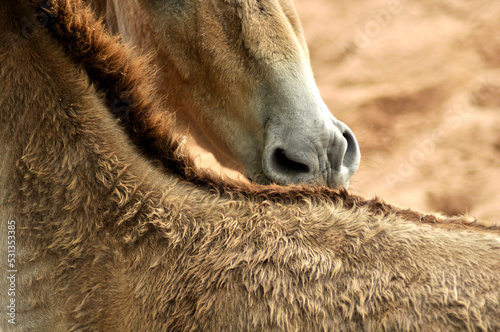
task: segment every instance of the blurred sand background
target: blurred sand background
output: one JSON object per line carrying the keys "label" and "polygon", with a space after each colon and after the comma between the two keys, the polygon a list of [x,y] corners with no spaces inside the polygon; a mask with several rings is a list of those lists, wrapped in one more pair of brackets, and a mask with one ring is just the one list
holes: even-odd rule
{"label": "blurred sand background", "polygon": [[[361,146],[362,160],[360,169],[351,181],[351,192],[368,198],[376,195],[391,203],[428,212],[442,212],[449,215],[468,214],[484,220],[500,221],[500,2],[489,0],[359,0],[354,2],[335,0],[295,0],[295,5],[301,19],[310,50],[312,66],[322,96],[333,114],[352,128]],[[202,165],[218,168],[208,153],[201,153],[200,160]]]}

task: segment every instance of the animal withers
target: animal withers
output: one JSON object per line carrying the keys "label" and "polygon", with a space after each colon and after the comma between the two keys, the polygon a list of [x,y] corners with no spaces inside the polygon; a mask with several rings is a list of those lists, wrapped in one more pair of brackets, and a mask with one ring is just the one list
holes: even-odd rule
{"label": "animal withers", "polygon": [[126,0],[86,0],[105,21],[109,30],[122,36],[125,41],[149,56],[157,67],[157,85],[167,104],[175,111],[179,127],[186,127],[202,146],[210,150],[223,165],[234,168],[243,165],[248,177],[260,183],[274,182],[279,184],[306,183],[326,184],[330,186],[345,186],[360,164],[360,152],[355,136],[347,126],[332,115],[319,94],[310,65],[308,51],[301,25],[291,0],[200,0],[178,1]]}

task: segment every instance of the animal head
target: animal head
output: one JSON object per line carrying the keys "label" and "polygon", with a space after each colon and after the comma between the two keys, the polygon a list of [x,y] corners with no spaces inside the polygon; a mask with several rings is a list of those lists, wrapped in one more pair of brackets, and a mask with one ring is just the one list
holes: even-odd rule
{"label": "animal head", "polygon": [[178,123],[188,129],[201,145],[211,151],[223,165],[235,168],[236,163],[243,165],[249,178],[264,184],[273,182],[283,184],[300,183],[304,182],[340,186],[346,185],[359,166],[360,152],[354,135],[348,127],[333,116],[323,101],[316,86],[310,64],[308,51],[301,25],[291,0],[92,0],[94,6],[101,14],[106,13],[108,27],[112,32],[121,34],[125,40],[150,55],[158,67],[159,89],[168,96],[168,102],[176,113]]}

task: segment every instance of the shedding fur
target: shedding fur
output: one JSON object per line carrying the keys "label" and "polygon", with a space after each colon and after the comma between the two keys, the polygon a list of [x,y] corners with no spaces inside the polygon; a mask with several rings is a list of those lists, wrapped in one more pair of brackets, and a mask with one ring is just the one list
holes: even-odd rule
{"label": "shedding fur", "polygon": [[[190,330],[223,331],[418,330],[500,330],[500,228],[467,218],[449,218],[397,208],[376,198],[370,201],[347,192],[320,187],[267,187],[221,179],[207,171],[196,169],[169,130],[173,120],[161,109],[143,60],[131,58],[118,41],[107,35],[80,1],[55,0],[42,3],[10,0],[0,3],[0,81],[0,182],[0,216],[2,223],[0,246],[6,248],[5,220],[16,220],[18,282],[16,331],[186,331]],[[36,27],[29,38],[22,36],[23,18],[31,18],[36,11],[50,17],[50,24]],[[129,101],[129,116],[117,119],[111,105],[125,96]],[[6,272],[0,273],[1,303],[7,301]],[[3,317],[0,326],[8,332],[13,328]],[[0,259],[7,261],[3,250]]]}

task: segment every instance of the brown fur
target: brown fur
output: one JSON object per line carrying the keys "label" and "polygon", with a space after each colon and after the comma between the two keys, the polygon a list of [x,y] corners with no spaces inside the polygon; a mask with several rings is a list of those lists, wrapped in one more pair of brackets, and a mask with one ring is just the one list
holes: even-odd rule
{"label": "brown fur", "polygon": [[[179,150],[179,142],[172,137],[172,132],[168,129],[173,125],[172,114],[159,111],[158,103],[152,103],[152,98],[144,98],[155,93],[150,81],[144,78],[155,74],[147,70],[142,59],[135,56],[136,67],[121,59],[131,57],[123,48],[116,50],[117,39],[107,37],[100,24],[95,24],[93,18],[88,15],[74,15],[75,8],[67,4],[62,11],[53,6],[51,16],[68,16],[68,18],[55,21],[52,27],[55,35],[66,47],[76,62],[83,64],[87,72],[93,73],[95,83],[104,91],[109,105],[126,95],[132,104],[128,112],[129,116],[120,122],[125,125],[127,133],[139,147],[151,159],[158,159],[167,170],[178,171],[179,175],[201,186],[210,186],[219,191],[229,188],[248,194],[249,192],[264,194],[264,198],[271,199],[277,194],[278,199],[287,193],[294,195],[297,191],[278,186],[250,186],[228,180],[223,181],[206,174],[201,170],[195,170],[193,161],[187,155],[175,153]],[[399,209],[384,202],[377,198],[368,201],[356,196],[346,194],[343,190],[344,196],[342,200],[345,207],[366,206],[377,213],[396,213],[409,220],[427,223],[438,223],[444,227],[467,225],[471,228],[475,226],[489,230],[494,229],[495,225],[480,224],[472,217],[458,218],[448,218],[441,216],[423,214],[407,209]],[[301,188],[305,195],[323,194],[327,197],[337,196],[338,192],[325,188],[315,188],[311,191]],[[82,31],[80,38],[75,39],[71,30]],[[83,8],[77,7],[77,11],[82,12]],[[92,29],[86,29],[87,26],[96,26]],[[89,43],[88,40],[99,42]]]}
{"label": "brown fur", "polygon": [[[32,17],[35,6],[12,0],[0,3],[0,86],[0,217],[2,221],[0,244],[5,248],[5,220],[17,221],[18,330],[74,331],[275,330],[500,330],[500,228],[480,224],[466,218],[448,219],[396,208],[377,199],[366,200],[343,191],[308,187],[265,187],[218,179],[205,171],[195,169],[168,130],[171,121],[163,116],[142,64],[131,58],[119,43],[107,36],[78,1],[50,1],[50,33],[40,26],[31,37],[13,40],[9,36],[21,34],[24,17]],[[117,95],[132,99],[130,117],[123,118],[124,131],[116,123],[109,108]],[[6,299],[4,271],[0,283],[2,304]],[[0,326],[8,331],[11,326],[2,318]],[[2,248],[0,260],[6,262]]]}

